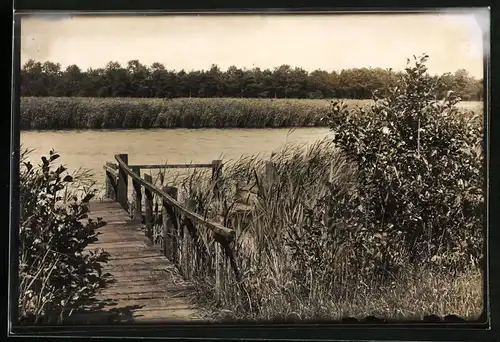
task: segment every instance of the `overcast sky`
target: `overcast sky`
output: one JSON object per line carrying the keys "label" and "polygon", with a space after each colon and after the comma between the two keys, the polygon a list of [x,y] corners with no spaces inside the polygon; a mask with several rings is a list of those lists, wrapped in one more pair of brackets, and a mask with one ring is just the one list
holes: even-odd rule
{"label": "overcast sky", "polygon": [[124,64],[134,58],[147,65],[160,61],[167,69],[190,70],[208,69],[211,64],[218,64],[224,71],[228,66],[271,68],[286,64],[303,68],[310,71],[317,69],[332,70],[362,67],[380,67],[401,70],[405,66],[406,58],[423,53],[431,55],[428,64],[430,73],[453,72],[463,67],[476,77],[483,77],[483,35],[480,27],[489,28],[489,16],[473,15],[471,11],[458,14],[384,15],[262,15],[228,16],[153,16],[117,17],[37,16],[22,18],[21,63],[30,59],[58,62],[64,67],[75,64],[84,69],[103,67],[111,60]]}

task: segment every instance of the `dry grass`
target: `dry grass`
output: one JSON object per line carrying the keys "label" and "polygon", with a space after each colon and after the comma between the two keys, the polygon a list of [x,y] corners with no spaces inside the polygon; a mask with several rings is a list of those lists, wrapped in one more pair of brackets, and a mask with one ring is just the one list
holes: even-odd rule
{"label": "dry grass", "polygon": [[[313,298],[303,298],[296,296],[292,301],[286,293],[276,291],[271,293],[269,298],[262,307],[259,315],[250,318],[256,320],[280,321],[285,320],[340,320],[347,317],[362,319],[368,316],[397,321],[414,320],[421,320],[428,315],[435,315],[442,317],[451,314],[455,314],[467,320],[477,320],[483,309],[483,279],[481,270],[471,270],[465,273],[452,276],[447,272],[438,272],[423,268],[407,270],[408,274],[401,274],[391,285],[383,287],[372,284],[349,284],[350,288],[349,295],[340,297],[333,296],[329,293],[323,293]],[[228,307],[221,310],[215,315],[216,319],[237,320],[244,320],[249,318],[246,313]],[[290,287],[287,292],[295,292],[294,288]],[[206,313],[213,316],[210,307]]]}
{"label": "dry grass", "polygon": [[[186,198],[196,199],[196,211],[208,218],[234,228],[237,232],[235,247],[239,266],[243,273],[243,281],[215,289],[213,277],[193,279],[199,291],[198,300],[206,309],[208,318],[218,320],[319,320],[340,319],[347,316],[363,318],[370,315],[392,319],[418,319],[430,314],[441,316],[452,314],[472,319],[481,313],[483,303],[481,270],[470,268],[463,273],[428,265],[418,267],[407,260],[405,250],[393,247],[401,256],[403,266],[386,281],[372,271],[361,271],[352,261],[356,260],[365,265],[375,262],[372,255],[359,250],[369,243],[370,236],[344,232],[326,237],[328,244],[319,245],[319,236],[303,249],[322,247],[322,257],[327,261],[318,266],[294,256],[287,241],[288,234],[296,230],[305,237],[308,230],[319,223],[310,223],[304,213],[308,207],[321,216],[323,208],[318,200],[327,194],[327,181],[337,185],[338,193],[347,193],[356,187],[355,169],[347,163],[328,140],[322,140],[311,146],[292,145],[271,155],[275,168],[272,183],[266,180],[265,162],[258,155],[225,162],[218,200],[214,195],[212,184],[206,170],[194,169],[181,173],[171,170],[161,170],[155,177],[156,183],[178,187]],[[238,198],[237,183],[245,183],[247,189],[254,187],[254,205],[247,220],[234,221]],[[200,230],[203,239],[213,244],[212,236]],[[155,234],[160,241],[161,230]],[[216,290],[221,297],[216,298]]]}

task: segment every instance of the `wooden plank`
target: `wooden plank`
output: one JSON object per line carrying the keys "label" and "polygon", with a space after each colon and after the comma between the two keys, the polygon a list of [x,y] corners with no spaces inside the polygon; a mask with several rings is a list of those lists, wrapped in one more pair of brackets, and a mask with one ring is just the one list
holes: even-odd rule
{"label": "wooden plank", "polygon": [[[187,294],[190,290],[172,290],[171,292],[167,293],[164,291],[136,292],[114,293],[109,292],[105,293],[101,296],[95,296],[96,300],[106,303],[109,298],[116,301],[122,301],[134,299],[141,299],[146,300],[155,301],[166,298],[176,295],[180,298],[184,298],[186,305],[192,305],[189,301]],[[179,296],[180,292],[184,294],[184,296]]]}
{"label": "wooden plank", "polygon": [[108,226],[113,225],[128,226],[126,225],[133,226],[130,224],[126,220],[120,219],[122,220],[116,219],[112,220],[104,220],[104,221]]}
{"label": "wooden plank", "polygon": [[100,207],[99,210],[91,209],[90,213],[89,211],[89,216],[99,216],[104,217],[104,216],[108,219],[110,219],[110,217],[118,216],[123,217],[123,214],[121,208],[104,208]]}
{"label": "wooden plank", "polygon": [[140,241],[113,241],[105,242],[101,240],[88,246],[89,249],[103,248],[113,253],[118,253],[125,248],[141,249],[145,251],[152,247],[144,244]]}
{"label": "wooden plank", "polygon": [[168,297],[168,294],[183,292],[188,292],[193,290],[193,286],[189,285],[173,285],[163,286],[163,284],[156,283],[150,284],[150,281],[146,281],[141,283],[135,284],[125,284],[117,283],[117,286],[112,286],[104,289],[100,292],[102,296],[106,296],[110,294],[130,294],[145,295],[160,294],[164,296]]}
{"label": "wooden plank", "polygon": [[158,258],[150,261],[143,259],[139,259],[135,258],[131,259],[122,259],[118,260],[114,259],[110,260],[107,263],[103,264],[109,268],[117,268],[124,267],[129,270],[141,269],[150,270],[162,269],[165,265],[165,261]]}
{"label": "wooden plank", "polygon": [[129,233],[138,232],[144,229],[144,225],[135,223],[128,221],[122,221],[120,225],[117,220],[109,222],[105,220],[103,220],[105,224],[100,230],[101,231],[111,232],[120,233],[118,232]]}
{"label": "wooden plank", "polygon": [[148,281],[152,283],[160,283],[161,281],[162,286],[168,282],[172,282],[172,275],[162,270],[156,270],[158,271],[149,272],[139,271],[135,272],[127,271],[117,271],[112,274],[111,282],[115,281],[123,283],[133,282]]}
{"label": "wooden plank", "polygon": [[[129,238],[129,239],[136,240],[136,237],[133,235],[139,233],[139,237],[143,233],[143,229],[141,225],[132,225],[126,222],[125,223],[108,225],[104,226],[97,231],[101,233],[103,238],[109,237],[110,238],[119,237],[120,235],[123,237],[122,240]],[[105,236],[102,234],[106,234]]]}
{"label": "wooden plank", "polygon": [[138,241],[136,242],[149,241],[146,239],[142,239],[141,240],[142,236],[135,236],[138,234],[143,234],[143,230],[139,228],[138,229],[130,230],[122,229],[122,231],[113,230],[109,229],[102,228],[104,229],[99,230],[99,240],[102,241],[110,240],[125,241]]}
{"label": "wooden plank", "polygon": [[165,268],[165,261],[157,259],[153,261],[149,262],[144,260],[130,259],[126,259],[124,260],[111,260],[104,264],[106,269],[112,269],[135,270],[149,270],[149,271],[161,269]]}
{"label": "wooden plank", "polygon": [[[147,270],[132,270],[134,271],[126,270],[115,270],[113,271],[111,280],[121,281],[125,279],[132,279],[141,278],[146,279],[152,281],[156,281],[157,278],[163,281],[171,281],[172,275],[171,273],[165,270],[166,269]],[[108,272],[105,269],[104,272]]]}
{"label": "wooden plank", "polygon": [[119,203],[111,199],[105,199],[101,200],[97,200],[91,201],[90,205],[91,209],[92,207],[107,208],[121,208]]}
{"label": "wooden plank", "polygon": [[116,205],[111,206],[107,203],[100,203],[96,204],[91,204],[89,207],[89,215],[92,215],[96,213],[105,214],[115,213],[120,214],[122,209],[119,205],[119,203],[117,207]]}
{"label": "wooden plank", "polygon": [[[134,248],[136,249],[141,247],[142,246],[137,244],[142,244],[143,248],[152,247],[151,243],[146,239],[137,239],[136,241],[129,239],[119,239],[118,237],[108,238],[104,237],[100,239],[101,235],[97,238],[99,238],[100,242],[94,243],[96,249],[97,248],[104,248],[104,245],[108,245],[107,247],[110,248],[113,246],[108,246],[111,244],[117,245],[121,243],[120,247],[124,248],[131,247],[129,248]],[[133,244],[129,247],[128,244]]]}
{"label": "wooden plank", "polygon": [[150,261],[153,260],[159,260],[164,257],[162,256],[158,256],[157,251],[156,249],[150,249],[149,251],[145,251],[143,250],[139,251],[135,251],[135,253],[130,252],[130,254],[126,253],[119,254],[116,252],[112,253],[110,260],[116,261],[135,260],[146,259]]}
{"label": "wooden plank", "polygon": [[117,261],[121,261],[123,262],[128,260],[128,262],[142,262],[147,263],[160,262],[164,263],[165,259],[164,255],[159,255],[158,249],[151,249],[146,252],[143,250],[134,250],[129,253],[122,251],[122,253],[117,252],[111,253],[110,260]]}
{"label": "wooden plank", "polygon": [[191,320],[200,311],[189,301],[194,292],[193,286],[181,277],[171,262],[163,256],[161,246],[152,246],[141,228],[141,224],[132,222],[126,211],[120,207],[119,203],[94,201],[90,203],[91,209],[107,222],[110,217],[114,222],[99,229],[98,241],[88,246],[89,250],[100,248],[111,254],[107,263],[102,264],[103,273],[110,273],[109,281],[95,296],[96,302],[88,302],[87,307],[98,305],[102,307],[99,311],[92,311],[75,313],[67,319],[67,323],[81,323],[106,324],[110,322],[134,322],[151,320],[161,322],[175,320]]}

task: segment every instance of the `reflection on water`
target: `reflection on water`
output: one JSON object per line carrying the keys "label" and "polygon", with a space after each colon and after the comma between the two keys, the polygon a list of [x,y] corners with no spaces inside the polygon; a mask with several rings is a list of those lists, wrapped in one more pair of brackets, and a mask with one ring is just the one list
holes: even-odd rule
{"label": "reflection on water", "polygon": [[327,128],[298,128],[293,130],[287,129],[151,129],[115,130],[55,131],[21,131],[21,142],[22,148],[36,149],[31,155],[30,159],[34,162],[38,162],[40,156],[47,154],[52,147],[61,154],[61,161],[70,171],[81,167],[92,170],[96,175],[96,180],[100,183],[104,176],[102,166],[107,161],[114,161],[114,153],[128,153],[130,164],[192,163],[208,163],[215,159],[236,159],[243,155],[260,154],[265,157],[275,150],[283,147],[288,143],[311,143],[330,134]]}

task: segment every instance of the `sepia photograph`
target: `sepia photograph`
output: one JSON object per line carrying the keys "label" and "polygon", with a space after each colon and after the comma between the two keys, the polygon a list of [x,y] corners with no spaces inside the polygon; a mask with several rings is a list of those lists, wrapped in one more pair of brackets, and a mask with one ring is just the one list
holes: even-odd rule
{"label": "sepia photograph", "polygon": [[20,16],[20,94],[19,227],[11,227],[18,236],[18,249],[10,253],[18,262],[18,291],[14,300],[20,325],[94,325],[190,322],[228,323],[387,322],[473,322],[485,317],[486,231],[485,104],[490,18],[488,8],[412,12],[254,13],[222,13],[134,15],[40,13]]}

